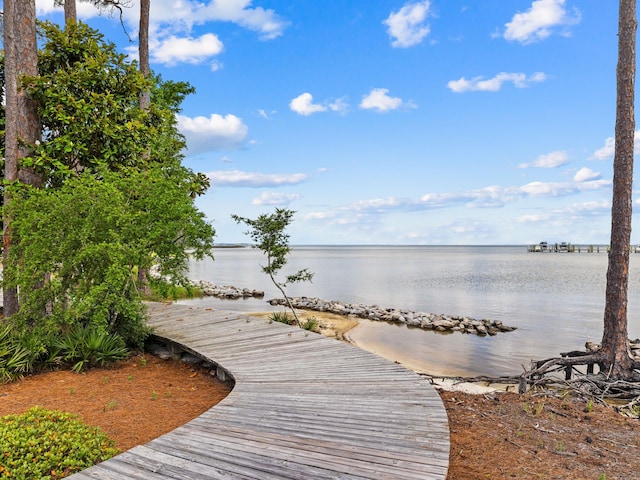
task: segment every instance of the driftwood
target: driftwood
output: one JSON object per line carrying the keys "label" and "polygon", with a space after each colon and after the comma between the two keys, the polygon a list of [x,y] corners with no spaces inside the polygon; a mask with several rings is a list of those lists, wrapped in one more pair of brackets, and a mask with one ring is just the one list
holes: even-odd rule
{"label": "driftwood", "polygon": [[501,376],[452,377],[423,375],[433,383],[438,379],[448,379],[456,384],[465,383],[482,383],[488,386],[495,385],[507,385],[507,392],[510,385],[517,385],[519,394],[562,396],[570,395],[582,399],[586,402],[598,403],[609,406],[626,415],[640,419],[640,356],[633,355],[640,352],[640,341],[636,340],[631,345],[634,375],[638,377],[630,381],[613,379],[604,371],[598,371],[604,359],[599,352],[599,345],[588,342],[585,351],[573,351],[561,353],[560,356],[532,362],[530,369],[523,368],[523,373],[519,375]]}

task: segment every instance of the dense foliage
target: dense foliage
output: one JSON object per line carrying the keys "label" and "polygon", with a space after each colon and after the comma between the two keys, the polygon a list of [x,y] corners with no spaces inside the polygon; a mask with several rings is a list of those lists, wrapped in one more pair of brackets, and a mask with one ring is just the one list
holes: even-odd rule
{"label": "dense foliage", "polygon": [[113,171],[130,166],[140,166],[155,131],[147,121],[145,112],[138,107],[139,95],[147,86],[147,81],[132,63],[127,61],[124,55],[117,53],[115,46],[104,41],[100,33],[81,23],[71,24],[64,30],[51,23],[40,23],[39,29],[44,41],[38,60],[39,76],[25,78],[23,82],[30,96],[36,99],[40,119],[43,125],[42,141],[35,147],[33,156],[22,161],[22,166],[29,166],[44,177],[47,184],[57,186],[75,171],[87,169],[91,170],[106,165]]}
{"label": "dense foliage", "polygon": [[[175,114],[180,111],[180,103],[193,88],[182,82],[165,82],[159,77],[146,78],[98,32],[81,23],[69,25],[65,31],[50,22],[39,25],[42,41],[38,76],[23,79],[23,87],[36,100],[42,125],[42,138],[33,148],[33,155],[22,160],[21,166],[29,167],[43,178],[43,189],[17,183],[5,186],[12,198],[4,213],[11,219],[12,248],[4,272],[3,286],[19,288],[20,312],[10,318],[16,328],[37,331],[44,339],[54,339],[79,327],[89,327],[98,334],[116,335],[130,345],[140,347],[147,334],[138,273],[154,267],[165,280],[173,284],[185,283],[189,254],[198,258],[208,255],[213,244],[214,229],[194,206],[194,198],[208,188],[207,178],[186,168],[181,164],[184,139],[177,130]],[[151,91],[151,105],[145,111],[139,107],[139,96],[144,91]]]}
{"label": "dense foliage", "polygon": [[86,425],[73,415],[56,411],[49,411],[35,406],[23,414],[0,417],[0,478],[22,478],[59,479],[84,469],[112,457],[118,453],[113,443],[100,429]]}
{"label": "dense foliage", "polygon": [[37,330],[19,329],[12,322],[0,325],[0,383],[7,383],[30,373],[68,366],[77,372],[93,366],[103,366],[107,363],[120,360],[125,358],[130,354],[124,341],[119,335],[103,331],[91,325],[85,326],[77,324],[67,330],[54,333],[46,332],[42,329]]}

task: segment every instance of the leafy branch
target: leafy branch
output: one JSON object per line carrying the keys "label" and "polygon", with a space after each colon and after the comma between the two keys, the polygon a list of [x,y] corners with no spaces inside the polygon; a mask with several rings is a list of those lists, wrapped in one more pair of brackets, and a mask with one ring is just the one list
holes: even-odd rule
{"label": "leafy branch", "polygon": [[261,266],[262,271],[268,276],[281,293],[293,315],[298,326],[302,325],[291,302],[285,290],[287,286],[294,283],[312,281],[313,273],[306,268],[285,277],[284,281],[279,281],[277,275],[287,263],[291,249],[289,245],[289,235],[283,232],[291,222],[295,211],[284,209],[276,208],[275,213],[269,214],[263,214],[254,219],[234,215],[230,215],[238,224],[242,223],[251,228],[245,234],[249,235],[255,243],[252,247],[260,249],[266,255],[267,261],[266,265]]}

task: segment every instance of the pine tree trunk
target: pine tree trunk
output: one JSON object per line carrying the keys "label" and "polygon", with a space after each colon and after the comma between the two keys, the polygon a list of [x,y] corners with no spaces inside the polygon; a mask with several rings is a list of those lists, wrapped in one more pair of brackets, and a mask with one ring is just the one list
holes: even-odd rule
{"label": "pine tree trunk", "polygon": [[[139,64],[141,73],[146,77],[149,77],[150,73],[149,54],[149,24],[150,0],[140,0],[139,42]],[[144,110],[148,110],[150,103],[150,92],[147,90],[140,95],[140,108]]]}
{"label": "pine tree trunk", "polygon": [[65,24],[67,24],[71,21],[75,22],[77,21],[76,0],[64,0],[64,12]]}
{"label": "pine tree trunk", "polygon": [[632,210],[632,185],[635,123],[634,116],[635,55],[635,42],[637,25],[636,14],[636,0],[620,0],[619,15],[616,116],[611,238],[607,279],[603,337],[600,352],[603,358],[600,368],[614,379],[631,379],[633,375],[633,364],[629,349],[627,321],[627,302]]}
{"label": "pine tree trunk", "polygon": [[[139,42],[139,64],[141,73],[146,77],[150,75],[149,52],[149,24],[150,0],[140,0]],[[148,277],[148,272],[146,268],[140,268],[138,274],[138,282],[141,293],[145,296],[149,296],[151,293]],[[148,110],[150,105],[150,93],[148,89],[140,94],[139,101],[139,105],[142,110]],[[148,158],[150,154],[148,150],[145,154]]]}
{"label": "pine tree trunk", "polygon": [[[6,100],[5,161],[5,179],[9,181],[20,180],[30,184],[41,185],[41,179],[31,170],[19,168],[19,159],[30,154],[27,144],[31,144],[40,137],[40,125],[35,104],[19,86],[20,80],[23,75],[36,76],[37,70],[36,17],[34,0],[4,0],[4,31]],[[6,287],[3,291],[4,316],[9,316],[17,313],[19,306],[17,291]],[[8,258],[11,247],[11,219],[5,216],[3,220],[3,265],[8,266]],[[5,206],[12,200],[5,194]]]}
{"label": "pine tree trunk", "polygon": [[[15,0],[5,0],[3,16],[3,39],[5,47],[5,112],[6,116],[5,143],[5,154],[4,179],[9,182],[17,180],[17,139],[18,131],[17,124],[14,120],[17,116],[17,68],[15,26]],[[17,289],[13,288],[3,287],[3,310],[5,317],[16,313],[18,309],[17,296]],[[11,245],[10,218],[5,214],[3,218],[3,265],[6,269]],[[8,205],[11,200],[5,188],[4,197],[4,204]]]}

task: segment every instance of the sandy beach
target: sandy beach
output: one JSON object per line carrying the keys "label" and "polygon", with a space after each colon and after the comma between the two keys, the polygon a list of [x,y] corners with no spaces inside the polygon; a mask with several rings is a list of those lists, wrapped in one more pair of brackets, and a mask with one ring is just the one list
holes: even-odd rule
{"label": "sandy beach", "polygon": [[[383,345],[378,344],[362,345],[353,341],[349,334],[354,329],[359,326],[361,320],[353,316],[346,316],[323,312],[300,309],[295,310],[301,321],[308,319],[315,319],[318,323],[317,333],[346,342],[397,363],[419,374],[430,375],[432,383],[439,388],[449,391],[458,391],[473,394],[485,394],[498,391],[505,391],[506,385],[488,385],[484,383],[478,383],[460,382],[452,378],[439,377],[432,372],[426,371],[417,364],[412,362],[410,357],[397,357]],[[248,315],[262,318],[269,318],[274,312],[253,312]]]}

